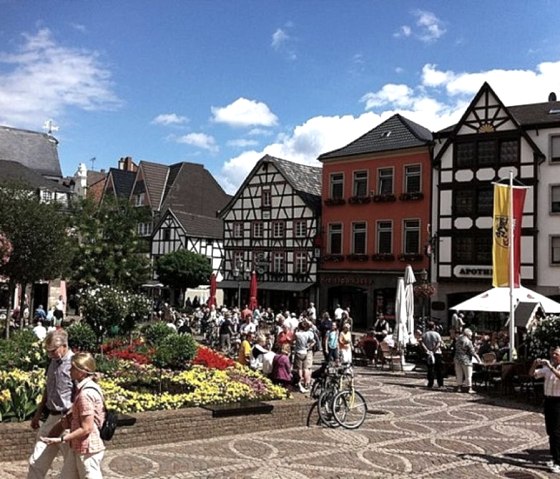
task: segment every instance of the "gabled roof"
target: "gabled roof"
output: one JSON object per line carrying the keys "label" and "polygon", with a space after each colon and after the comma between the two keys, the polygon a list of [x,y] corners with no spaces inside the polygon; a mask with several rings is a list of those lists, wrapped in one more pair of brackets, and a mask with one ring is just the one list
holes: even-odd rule
{"label": "gabled roof", "polygon": [[110,168],[108,176],[108,179],[111,179],[114,188],[115,196],[118,198],[123,198],[128,199],[130,196],[136,175],[136,172],[122,170],[115,168]]}
{"label": "gabled roof", "polygon": [[101,172],[89,170],[87,172],[87,185],[88,187],[105,179],[107,175],[108,174],[103,171],[99,171]]}
{"label": "gabled roof", "polygon": [[278,170],[306,204],[316,212],[320,212],[321,202],[321,194],[322,168],[293,162],[268,155],[264,155],[257,163],[248,175],[242,184],[226,206],[220,212],[220,217],[223,217],[226,212],[232,207],[251,180],[264,163],[271,163],[275,165]]}
{"label": "gabled roof", "polygon": [[420,147],[429,145],[432,141],[432,134],[429,130],[399,114],[395,114],[387,120],[347,145],[339,149],[319,155],[319,161],[350,156]]}
{"label": "gabled roof", "polygon": [[58,141],[52,136],[42,133],[8,127],[4,126],[0,126],[0,160],[7,160],[17,162],[46,177],[58,178],[62,178],[62,174],[57,149]]}
{"label": "gabled roof", "polygon": [[187,212],[169,208],[162,217],[162,218],[154,230],[154,234],[168,215],[172,215],[188,237],[218,240],[223,239],[223,221],[218,218],[199,215]]}
{"label": "gabled roof", "polygon": [[[469,106],[463,114],[459,122],[438,132],[439,136],[446,138],[446,141],[434,159],[434,163],[438,163],[443,155],[458,133],[463,125],[467,125],[473,130],[472,133],[476,133],[476,126],[486,121],[488,116],[490,122],[496,122],[499,126],[509,122],[518,129],[520,130],[522,136],[540,158],[544,158],[544,155],[535,143],[526,132],[524,126],[526,127],[529,123],[523,125],[522,121],[530,121],[539,122],[545,119],[543,107],[535,108],[536,105],[542,105],[544,104],[528,105],[524,105],[516,107],[506,107],[488,83],[484,82],[482,86],[471,102]],[[478,103],[482,101],[484,103],[484,107],[477,107]],[[489,108],[493,101],[497,107]],[[552,104],[559,104],[560,102],[548,102]],[[483,114],[479,114],[476,110],[480,110]],[[492,113],[490,116],[490,109]]]}
{"label": "gabled roof", "polygon": [[209,171],[203,165],[187,162],[181,162],[168,167],[168,171],[161,211],[171,207],[174,211],[181,211],[208,217],[215,218],[217,211],[221,210],[230,200],[230,195],[226,194]]}
{"label": "gabled roof", "polygon": [[142,171],[146,191],[148,194],[152,210],[160,210],[162,202],[168,175],[169,173],[169,166],[145,161],[141,161],[139,165],[137,175]]}
{"label": "gabled roof", "polygon": [[34,189],[46,189],[51,191],[55,191],[69,193],[70,189],[56,181],[47,179],[35,171],[16,161],[0,160],[0,183],[14,183]]}

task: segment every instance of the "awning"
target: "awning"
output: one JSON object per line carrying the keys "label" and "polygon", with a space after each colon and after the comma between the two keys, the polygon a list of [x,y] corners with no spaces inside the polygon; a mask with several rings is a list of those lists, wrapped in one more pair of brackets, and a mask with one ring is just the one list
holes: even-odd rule
{"label": "awning", "polygon": [[[261,290],[282,291],[299,292],[303,291],[314,285],[314,283],[285,282],[284,282],[259,282],[258,288]],[[242,289],[249,289],[249,281],[232,281],[226,280],[218,283],[217,286],[221,289],[236,289],[240,287]]]}

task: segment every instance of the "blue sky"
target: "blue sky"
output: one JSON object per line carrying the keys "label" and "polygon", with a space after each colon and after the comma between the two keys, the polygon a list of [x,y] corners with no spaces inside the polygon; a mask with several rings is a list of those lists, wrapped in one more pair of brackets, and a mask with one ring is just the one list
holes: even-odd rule
{"label": "blue sky", "polygon": [[302,0],[92,1],[48,1],[0,0],[0,124],[41,131],[47,119],[54,121],[63,173],[71,176],[82,161],[89,168],[95,156],[95,169],[115,167],[120,156],[169,164],[184,160],[204,164],[229,193],[233,193],[259,158],[266,154],[314,165],[319,154],[343,146],[397,112],[434,131],[456,122],[483,82],[487,80],[507,105],[546,101],[551,90],[560,95],[560,51],[559,6],[557,1],[496,1]]}

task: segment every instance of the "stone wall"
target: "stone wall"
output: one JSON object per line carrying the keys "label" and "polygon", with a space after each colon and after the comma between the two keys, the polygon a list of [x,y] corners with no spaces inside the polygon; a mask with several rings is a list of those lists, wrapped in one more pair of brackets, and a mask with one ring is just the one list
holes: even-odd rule
{"label": "stone wall", "polygon": [[[291,400],[266,402],[274,406],[271,414],[261,414],[225,417],[212,417],[212,412],[201,408],[192,408],[170,411],[157,411],[135,414],[136,422],[133,426],[119,427],[114,436],[107,446],[112,449],[135,447],[177,442],[195,439],[202,439],[235,434],[241,431],[261,431],[302,426],[306,426],[313,402],[307,399],[299,397]],[[0,462],[26,459],[31,452],[37,433],[31,429],[28,422],[24,423],[8,423],[0,424]]]}

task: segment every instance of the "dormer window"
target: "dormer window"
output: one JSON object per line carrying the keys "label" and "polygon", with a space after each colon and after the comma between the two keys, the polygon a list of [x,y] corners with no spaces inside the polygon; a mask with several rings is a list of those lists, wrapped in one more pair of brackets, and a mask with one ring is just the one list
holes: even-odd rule
{"label": "dormer window", "polygon": [[387,138],[391,135],[392,131],[391,130],[387,130],[381,133],[381,138]]}
{"label": "dormer window", "polygon": [[136,195],[135,196],[135,205],[136,207],[143,206],[144,204],[144,193],[140,193]]}

